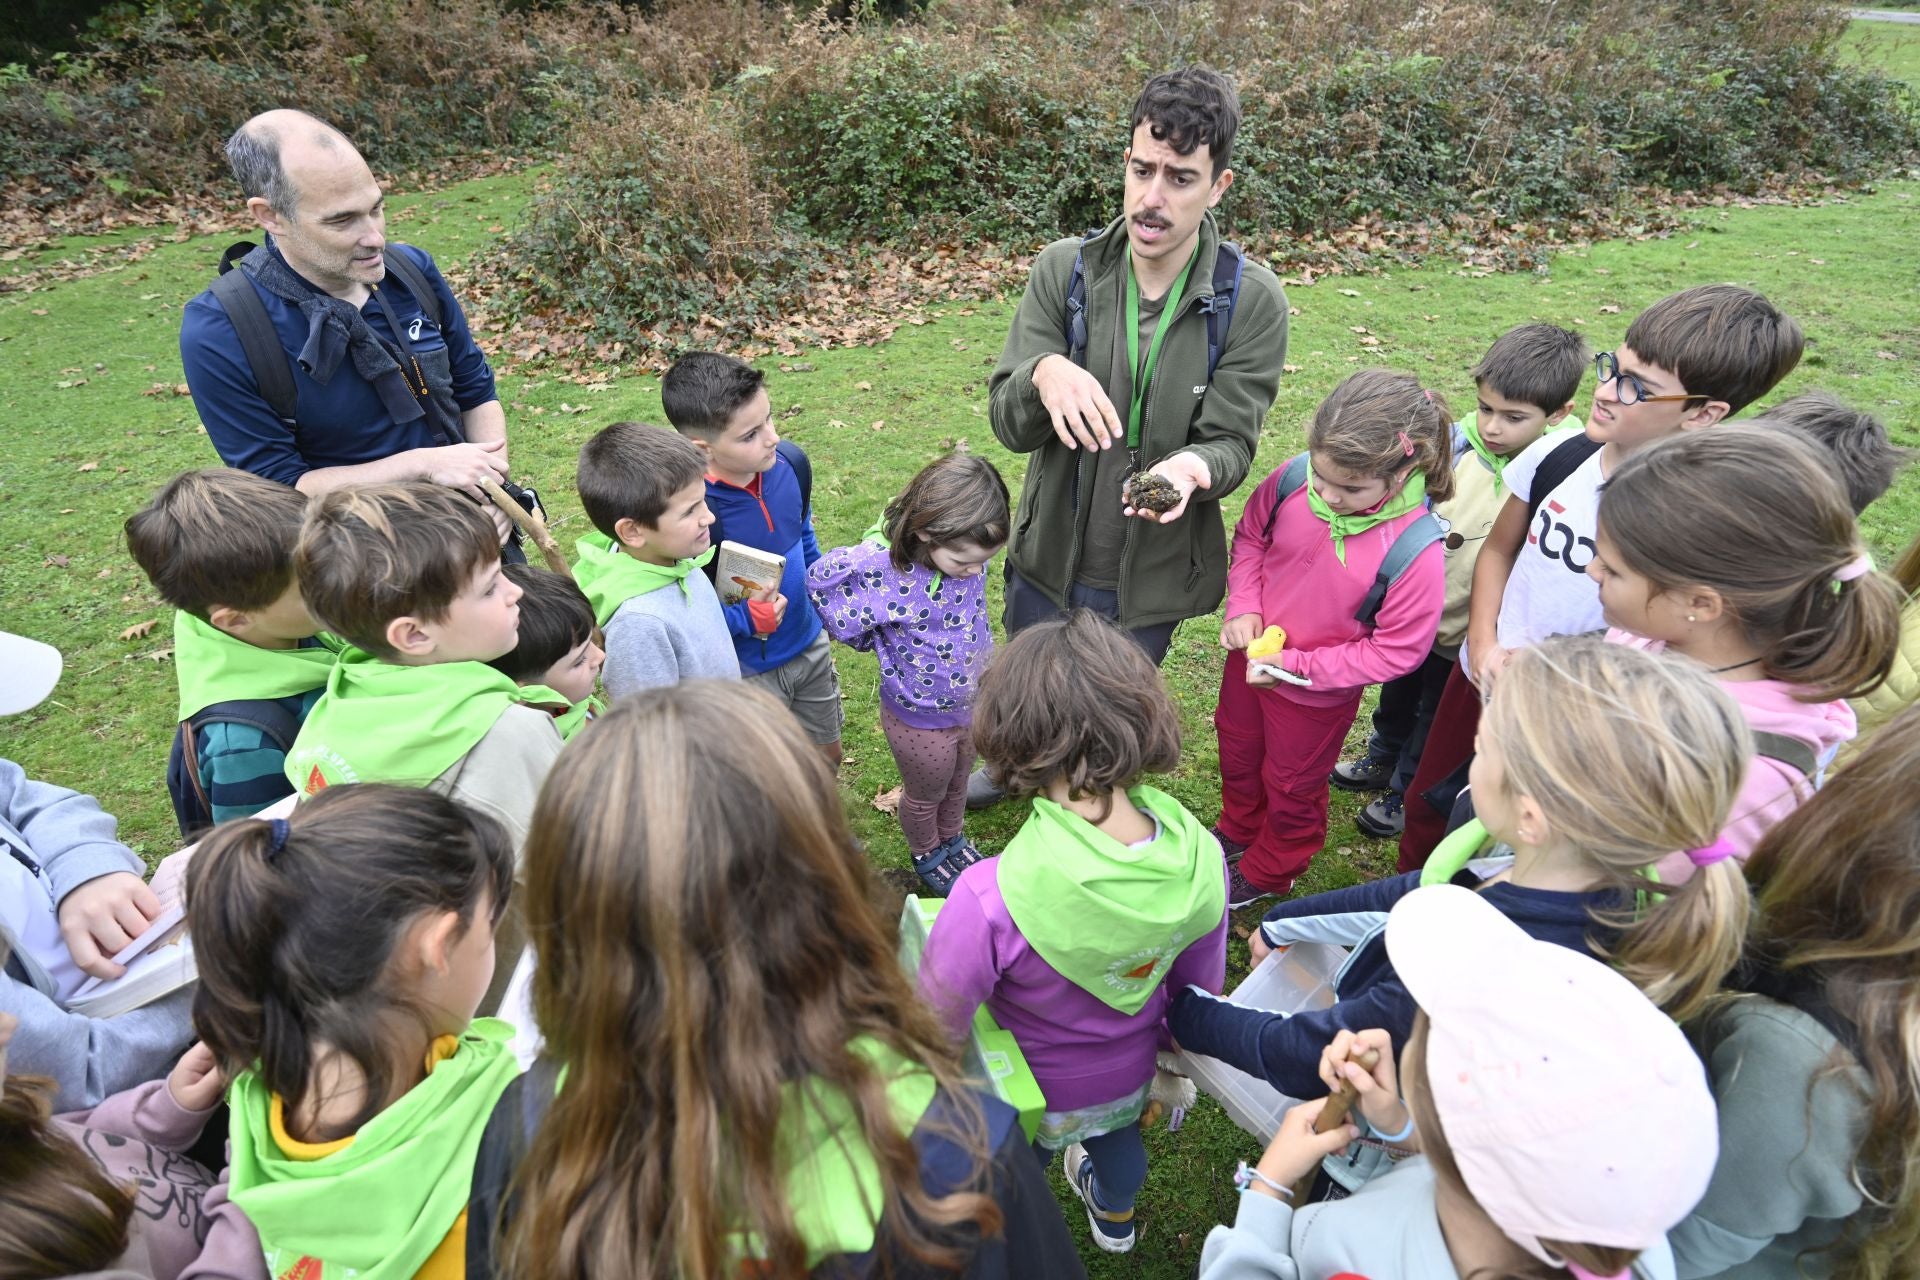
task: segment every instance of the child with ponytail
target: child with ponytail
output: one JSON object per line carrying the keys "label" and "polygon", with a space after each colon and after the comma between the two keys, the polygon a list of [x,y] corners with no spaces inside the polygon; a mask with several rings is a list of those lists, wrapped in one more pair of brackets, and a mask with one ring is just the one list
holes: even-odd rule
{"label": "child with ponytail", "polygon": [[[1898,643],[1901,596],[1892,581],[1875,572],[1858,534],[1847,496],[1817,446],[1790,433],[1747,423],[1675,437],[1644,449],[1622,464],[1602,492],[1595,554],[1589,566],[1614,641],[1682,654],[1712,672],[1739,705],[1755,736],[1756,753],[1723,835],[1742,859],[1766,830],[1810,795],[1825,763],[1855,733],[1855,714],[1845,701],[1877,687],[1891,669]],[[1677,855],[1659,868],[1663,879],[1683,879],[1691,870]]]}
{"label": "child with ponytail", "polygon": [[[1411,1031],[1414,1005],[1380,939],[1380,924],[1395,904],[1423,883],[1457,883],[1474,889],[1530,936],[1610,961],[1672,1017],[1686,1017],[1703,1006],[1736,961],[1749,912],[1740,867],[1717,841],[1751,749],[1738,709],[1712,678],[1692,663],[1605,643],[1600,637],[1568,637],[1521,650],[1508,664],[1481,719],[1471,782],[1479,816],[1443,843],[1423,870],[1281,904],[1270,912],[1250,943],[1256,963],[1270,949],[1309,939],[1353,946],[1330,1008],[1287,1016],[1246,1009],[1190,989],[1175,997],[1168,1021],[1181,1047],[1219,1058],[1297,1098],[1318,1093],[1320,1050],[1342,1030],[1384,1029],[1400,1044]],[[1686,849],[1699,870],[1688,882],[1656,895],[1644,872],[1675,849]],[[1327,1164],[1327,1175],[1348,1188],[1363,1184],[1377,1165],[1378,1150],[1362,1147]],[[1511,863],[1467,867],[1472,858],[1510,856]]]}
{"label": "child with ponytail", "polygon": [[505,1022],[472,1019],[494,968],[494,926],[513,886],[513,846],[501,823],[431,791],[375,784],[328,787],[284,819],[241,819],[222,825],[202,842],[187,871],[188,918],[200,974],[194,1022],[219,1069],[231,1078],[231,1163],[224,1182],[206,1197],[210,1211],[229,1199],[257,1230],[266,1266],[273,1275],[458,1276],[466,1245],[464,1220],[476,1148],[495,1099],[518,1072]]}
{"label": "child with ponytail", "polygon": [[1234,533],[1221,645],[1229,651],[1214,719],[1219,739],[1223,810],[1216,832],[1231,863],[1230,906],[1240,908],[1264,896],[1286,894],[1326,840],[1329,777],[1367,685],[1394,679],[1421,666],[1433,644],[1445,597],[1441,531],[1425,507],[1452,494],[1451,411],[1411,375],[1370,368],[1350,376],[1318,407],[1308,432],[1308,451],[1268,476],[1252,493]]}
{"label": "child with ponytail", "polygon": [[872,905],[871,869],[851,835],[829,764],[772,694],[743,682],[689,681],[628,697],[565,749],[542,791],[525,860],[525,915],[536,953],[531,1004],[548,1054],[498,1100],[475,1173],[466,1275],[537,1279],[833,1276],[1084,1277],[1060,1212],[1011,1107],[962,1085],[952,1043],[901,972],[891,931]]}
{"label": "child with ponytail", "polygon": [[1681,1276],[1779,1280],[1845,1275],[1850,1280],[1914,1280],[1920,1273],[1920,956],[1920,708],[1895,717],[1816,795],[1769,830],[1746,864],[1756,895],[1756,917],[1743,962],[1728,981],[1727,992],[1687,1030],[1707,1067],[1720,1112],[1724,1151],[1704,1197],[1672,1237]]}
{"label": "child with ponytail", "polygon": [[[1199,1280],[1317,1280],[1345,1274],[1420,1280],[1675,1280],[1667,1234],[1706,1188],[1719,1148],[1713,1099],[1700,1064],[1681,1031],[1619,973],[1572,951],[1530,936],[1485,897],[1450,884],[1412,891],[1394,907],[1384,925],[1384,948],[1418,1005],[1405,1038],[1374,1027],[1340,1032],[1321,1048],[1316,1092],[1343,1085],[1354,1091],[1359,1119],[1405,1156],[1350,1197],[1328,1203],[1292,1204],[1292,1185],[1359,1132],[1359,1124],[1312,1130],[1325,1103],[1311,1100],[1290,1110],[1256,1167],[1242,1164],[1235,1182],[1243,1189],[1233,1227],[1215,1227],[1203,1246]],[[1370,1070],[1349,1059],[1368,1049],[1379,1055]],[[1753,1173],[1780,1180],[1778,1164]]]}

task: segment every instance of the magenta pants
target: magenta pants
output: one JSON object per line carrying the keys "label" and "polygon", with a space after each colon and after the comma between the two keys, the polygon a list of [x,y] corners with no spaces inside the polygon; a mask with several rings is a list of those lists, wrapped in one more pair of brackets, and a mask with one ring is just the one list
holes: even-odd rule
{"label": "magenta pants", "polygon": [[914,857],[923,857],[943,841],[962,832],[968,777],[974,761],[970,727],[917,728],[904,723],[883,703],[881,707],[882,729],[901,774],[903,791],[896,814]]}

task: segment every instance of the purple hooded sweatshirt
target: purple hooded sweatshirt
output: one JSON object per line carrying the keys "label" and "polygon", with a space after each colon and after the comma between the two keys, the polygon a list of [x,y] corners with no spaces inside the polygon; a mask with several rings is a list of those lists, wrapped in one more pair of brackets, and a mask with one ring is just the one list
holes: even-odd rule
{"label": "purple hooded sweatshirt", "polygon": [[827,552],[807,570],[808,591],[830,637],[857,650],[874,652],[879,660],[880,696],[889,710],[908,726],[928,730],[970,725],[972,696],[993,644],[985,607],[985,574],[956,580],[916,564],[902,571],[893,565],[887,546],[869,541]]}

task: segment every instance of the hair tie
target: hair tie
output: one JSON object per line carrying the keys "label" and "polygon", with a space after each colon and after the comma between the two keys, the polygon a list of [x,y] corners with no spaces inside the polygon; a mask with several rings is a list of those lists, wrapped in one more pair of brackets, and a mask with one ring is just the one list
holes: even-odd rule
{"label": "hair tie", "polygon": [[1873,571],[1875,566],[1869,553],[1862,552],[1839,569],[1833,576],[1831,585],[1836,595],[1840,591],[1842,584],[1856,580]]}
{"label": "hair tie", "polygon": [[1398,433],[1398,440],[1402,447],[1403,455],[1411,458],[1415,452],[1414,445],[1407,433],[1403,431]]}
{"label": "hair tie", "polygon": [[1423,394],[1428,403],[1432,404],[1434,400],[1433,390],[1429,389],[1423,389]]}
{"label": "hair tie", "polygon": [[267,862],[272,863],[284,849],[289,835],[289,824],[284,818],[274,818],[269,820],[270,840],[266,856]]}
{"label": "hair tie", "polygon": [[1697,868],[1704,868],[1737,856],[1739,852],[1738,848],[1723,835],[1710,845],[1705,847],[1686,851],[1689,861]]}
{"label": "hair tie", "polygon": [[1631,1269],[1625,1269],[1612,1273],[1603,1274],[1592,1271],[1569,1259],[1566,1265],[1570,1276],[1577,1280],[1629,1280]]}

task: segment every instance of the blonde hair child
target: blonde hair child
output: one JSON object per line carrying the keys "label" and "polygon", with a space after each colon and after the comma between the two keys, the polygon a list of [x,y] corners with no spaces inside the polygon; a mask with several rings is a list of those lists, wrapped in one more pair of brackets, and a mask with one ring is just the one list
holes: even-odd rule
{"label": "blonde hair child", "polygon": [[[1244,1009],[1190,990],[1175,997],[1169,1027],[1184,1049],[1216,1056],[1298,1098],[1317,1093],[1320,1050],[1342,1029],[1378,1026],[1403,1041],[1411,1030],[1414,1006],[1377,933],[1381,917],[1423,882],[1466,884],[1532,936],[1613,962],[1672,1017],[1684,1017],[1702,1006],[1737,958],[1749,908],[1740,869],[1715,842],[1750,752],[1750,737],[1732,700],[1696,665],[1583,637],[1555,639],[1518,652],[1504,672],[1481,722],[1472,786],[1480,817],[1444,842],[1424,870],[1281,904],[1268,914],[1250,945],[1256,962],[1271,948],[1310,938],[1356,946],[1331,1008],[1285,1016]],[[1691,850],[1701,869],[1688,883],[1665,891],[1644,873],[1675,848]],[[1513,861],[1483,878],[1466,865],[1478,853],[1511,851]],[[1362,1182],[1371,1170],[1359,1165],[1350,1176]]]}

